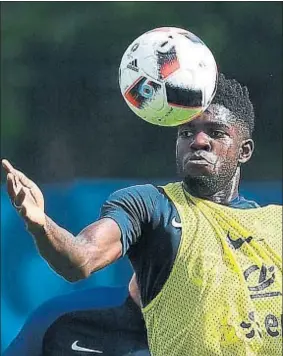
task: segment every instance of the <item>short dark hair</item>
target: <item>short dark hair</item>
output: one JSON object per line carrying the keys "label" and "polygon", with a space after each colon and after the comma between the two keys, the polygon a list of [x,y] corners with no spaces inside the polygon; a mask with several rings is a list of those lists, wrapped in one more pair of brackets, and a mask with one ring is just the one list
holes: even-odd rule
{"label": "short dark hair", "polygon": [[239,82],[234,79],[227,79],[223,73],[219,73],[218,82],[216,93],[214,98],[211,104],[217,104],[221,105],[230,110],[233,115],[239,120],[244,123],[245,126],[248,130],[249,136],[251,137],[253,133],[255,124],[255,117],[254,108],[249,96],[249,92],[247,86],[242,86]]}

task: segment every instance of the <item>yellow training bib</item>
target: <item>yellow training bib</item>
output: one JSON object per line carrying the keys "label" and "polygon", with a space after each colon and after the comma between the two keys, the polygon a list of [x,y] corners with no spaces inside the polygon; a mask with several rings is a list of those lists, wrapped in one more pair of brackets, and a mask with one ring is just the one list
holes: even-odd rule
{"label": "yellow training bib", "polygon": [[212,356],[216,355],[231,356],[282,356],[282,207],[274,205],[261,208],[247,209],[235,209],[185,194],[181,183],[172,183],[163,188],[178,210],[182,226],[182,236],[177,256],[169,277],[162,289],[152,302],[143,309],[144,318],[146,323],[150,348],[152,356]]}

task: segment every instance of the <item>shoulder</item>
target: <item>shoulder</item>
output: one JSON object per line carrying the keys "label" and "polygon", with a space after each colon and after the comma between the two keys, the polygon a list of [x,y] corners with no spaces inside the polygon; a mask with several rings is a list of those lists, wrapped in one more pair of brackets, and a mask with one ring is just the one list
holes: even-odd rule
{"label": "shoulder", "polygon": [[115,201],[143,202],[144,204],[155,205],[158,200],[163,199],[169,199],[163,194],[163,189],[152,184],[144,184],[142,185],[137,185],[131,186],[118,190],[114,192],[109,196],[108,200]]}
{"label": "shoulder", "polygon": [[146,223],[152,222],[155,227],[162,220],[162,216],[168,216],[172,210],[173,206],[172,203],[164,192],[162,187],[158,187],[152,184],[145,184],[143,185],[136,185],[127,187],[113,192],[103,204],[100,217],[109,217],[109,213],[111,216],[119,214],[125,216],[125,213],[132,220],[138,221]]}
{"label": "shoulder", "polygon": [[159,192],[159,190],[155,185],[151,184],[144,184],[142,185],[135,185],[126,187],[118,190],[111,194],[111,196],[121,196],[119,197],[128,196],[149,196],[147,195],[153,196],[157,195]]}
{"label": "shoulder", "polygon": [[178,215],[174,202],[167,196],[166,191],[163,186],[156,186],[152,184],[145,184],[143,185],[137,185],[131,186],[118,190],[111,194],[102,207],[101,217],[117,216],[118,213],[121,219],[125,219],[125,215],[127,217],[127,221],[134,221],[138,224],[142,223],[145,224],[149,224],[153,230],[160,228],[162,231],[170,223],[173,217]]}
{"label": "shoulder", "polygon": [[[282,220],[282,217],[283,209],[282,205],[273,204],[269,204],[265,206],[262,206],[260,210],[264,212],[266,212],[270,214],[271,218],[280,218]],[[282,221],[280,222],[282,223]]]}
{"label": "shoulder", "polygon": [[260,205],[256,202],[252,200],[249,200],[242,196],[240,196],[238,197],[232,201],[229,205],[234,208],[243,209],[247,209],[260,208]]}

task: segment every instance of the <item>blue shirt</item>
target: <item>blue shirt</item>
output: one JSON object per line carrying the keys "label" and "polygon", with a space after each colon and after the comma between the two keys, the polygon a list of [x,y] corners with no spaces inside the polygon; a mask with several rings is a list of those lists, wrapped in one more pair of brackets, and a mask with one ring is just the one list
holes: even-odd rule
{"label": "blue shirt", "polygon": [[[123,256],[127,254],[136,273],[138,285],[139,285],[143,306],[146,306],[160,292],[170,273],[176,257],[181,238],[182,231],[179,214],[173,203],[167,196],[161,187],[156,187],[150,184],[132,186],[119,190],[113,193],[103,205],[101,211],[100,218],[111,218],[117,223],[121,231],[121,239],[123,251]],[[241,209],[255,208],[259,205],[240,196],[230,202],[229,206]]]}

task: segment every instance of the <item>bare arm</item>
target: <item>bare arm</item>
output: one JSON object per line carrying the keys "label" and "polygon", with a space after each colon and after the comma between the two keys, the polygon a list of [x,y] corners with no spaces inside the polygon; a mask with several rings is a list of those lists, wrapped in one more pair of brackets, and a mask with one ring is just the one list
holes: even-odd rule
{"label": "bare arm", "polygon": [[46,223],[42,229],[30,227],[28,231],[33,235],[40,254],[56,272],[70,282],[74,282],[87,277],[92,273],[116,261],[122,255],[122,245],[120,240],[121,232],[116,222],[111,219],[102,219],[88,226],[83,230],[76,237],[66,230],[59,226],[46,215]]}
{"label": "bare arm", "polygon": [[66,230],[59,226],[46,215],[44,211],[44,201],[42,193],[37,185],[29,179],[21,172],[17,170],[7,161],[3,159],[2,164],[7,174],[7,189],[12,203],[25,222],[28,230],[33,236],[40,254],[56,272],[69,281],[73,282],[87,277],[92,273],[104,267],[118,259],[122,253],[121,233],[118,225],[114,220],[106,218],[98,221],[88,226],[76,237]]}

